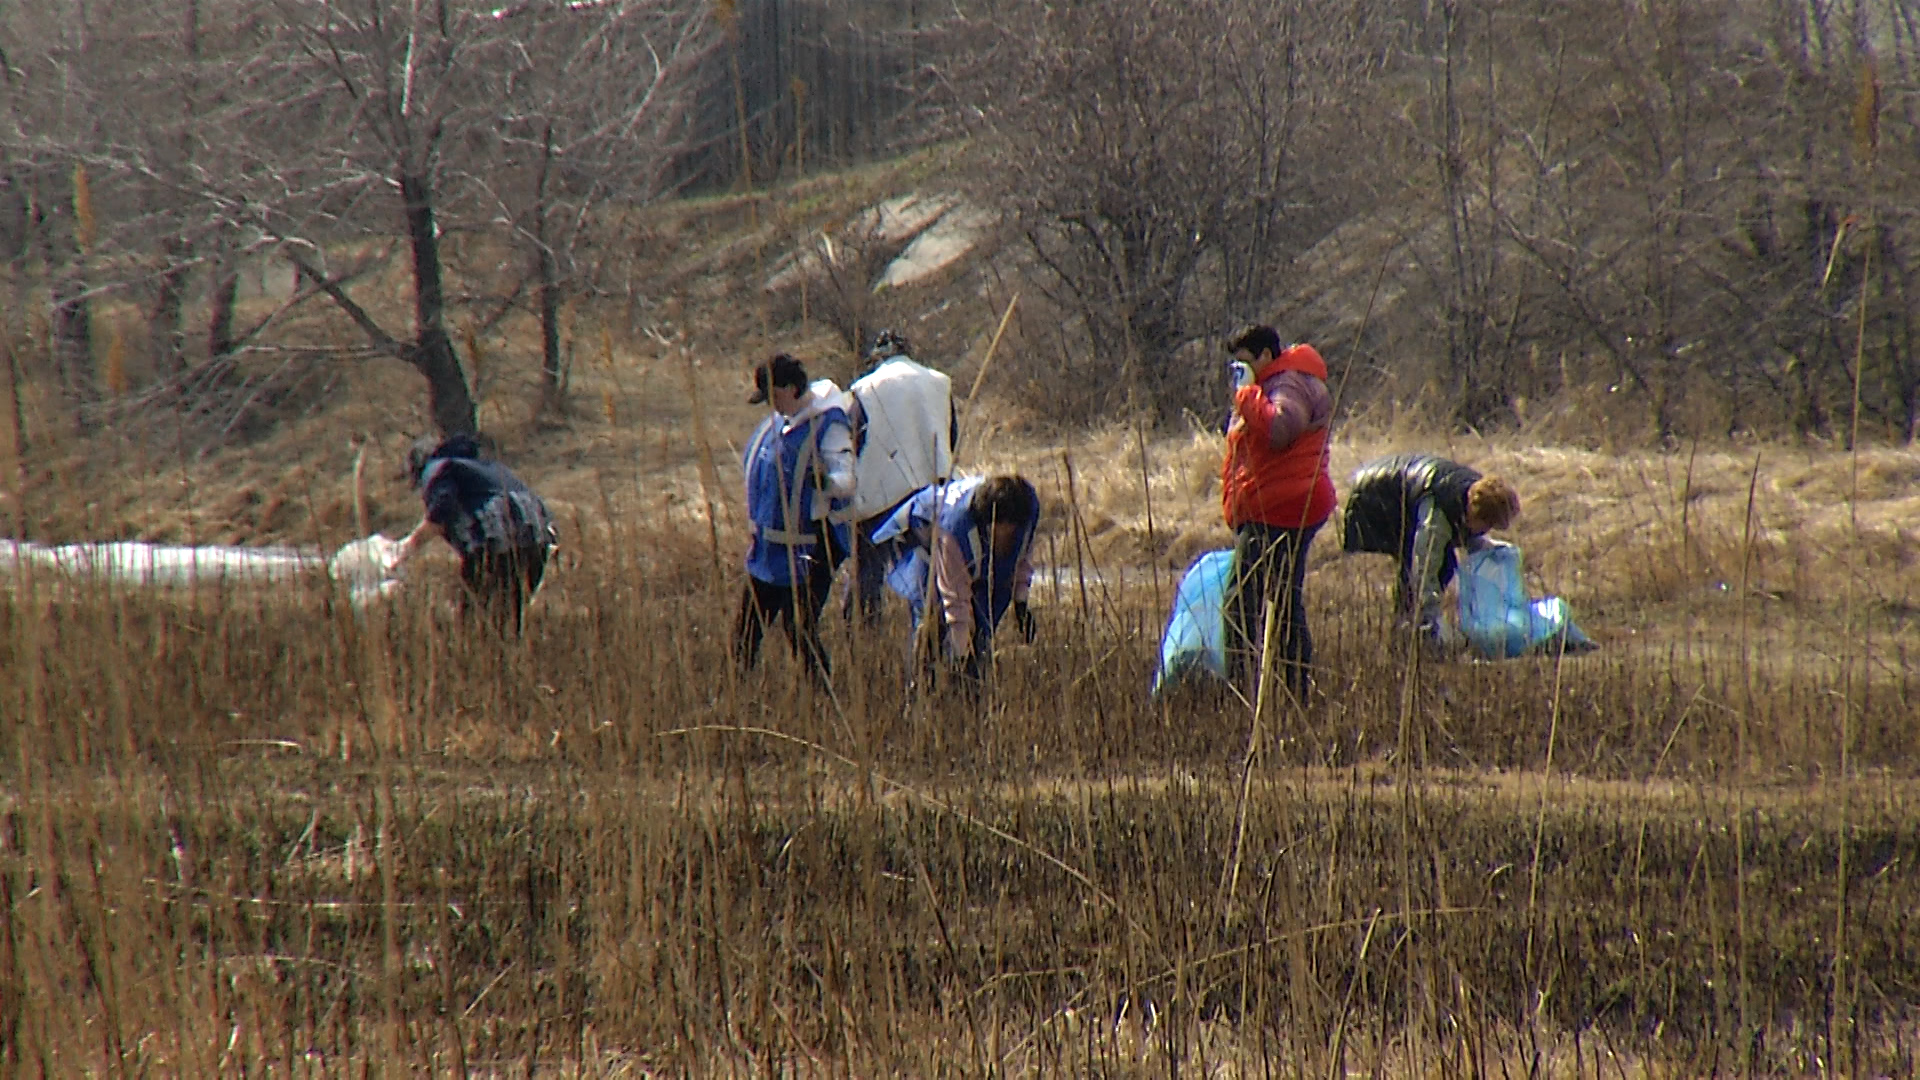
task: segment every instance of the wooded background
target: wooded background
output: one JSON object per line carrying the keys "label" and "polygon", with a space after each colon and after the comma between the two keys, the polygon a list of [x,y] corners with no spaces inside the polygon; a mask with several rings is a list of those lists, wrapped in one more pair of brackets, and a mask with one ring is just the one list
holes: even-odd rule
{"label": "wooded background", "polygon": [[[422,372],[442,430],[473,427],[473,393],[454,336],[520,316],[539,326],[543,397],[565,394],[558,313],[569,300],[605,294],[604,251],[630,240],[634,209],[686,193],[761,188],[939,141],[963,141],[973,168],[936,180],[1001,212],[1040,310],[1057,319],[1046,366],[1092,387],[1075,406],[1090,414],[1128,407],[1169,419],[1212,400],[1219,335],[1254,318],[1323,343],[1353,398],[1406,397],[1447,422],[1484,428],[1525,422],[1541,403],[1601,392],[1660,437],[1771,432],[1848,439],[1855,409],[1866,435],[1908,441],[1920,433],[1920,359],[1915,340],[1916,77],[1920,0],[1117,0],[1047,5],[889,0],[524,0],[518,4],[377,0],[55,0],[0,11],[0,261],[9,284],[6,337],[13,379],[52,383],[82,431],[154,409],[186,410],[230,430],[259,402],[310,394],[343,354],[395,356]],[[243,267],[265,261],[292,268],[296,287],[265,320],[236,317]],[[356,303],[353,285],[392,263],[407,267],[409,318]],[[352,341],[303,338],[290,314],[318,300],[358,327]],[[140,312],[141,334],[95,332],[101,306]]]}

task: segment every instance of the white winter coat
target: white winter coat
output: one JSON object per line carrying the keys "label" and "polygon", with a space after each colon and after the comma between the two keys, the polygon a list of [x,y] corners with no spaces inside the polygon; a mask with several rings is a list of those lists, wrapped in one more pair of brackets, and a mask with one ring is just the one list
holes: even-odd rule
{"label": "white winter coat", "polygon": [[949,377],[901,355],[887,360],[851,385],[850,391],[865,419],[865,442],[856,459],[856,491],[848,516],[855,521],[864,521],[892,507],[916,491],[951,476],[953,467],[950,427],[952,420],[951,385]]}

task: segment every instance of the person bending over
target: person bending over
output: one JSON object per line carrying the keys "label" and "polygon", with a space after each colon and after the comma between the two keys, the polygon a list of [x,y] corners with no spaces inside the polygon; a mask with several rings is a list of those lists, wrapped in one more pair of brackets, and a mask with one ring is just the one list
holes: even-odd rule
{"label": "person bending over", "polygon": [[1428,646],[1441,650],[1450,645],[1441,616],[1443,595],[1455,577],[1460,553],[1481,541],[1489,531],[1508,528],[1521,510],[1518,495],[1505,480],[1435,455],[1412,453],[1382,458],[1363,465],[1354,476],[1344,515],[1344,551],[1395,555],[1400,562],[1394,600],[1397,625],[1413,627]]}
{"label": "person bending over", "polygon": [[424,517],[400,545],[396,565],[413,556],[431,537],[441,537],[461,555],[462,613],[479,615],[502,634],[521,635],[526,607],[541,585],[549,556],[557,543],[557,530],[545,503],[505,465],[486,459],[477,440],[472,435],[457,435],[441,441],[421,439],[408,451],[408,477],[424,503]]}
{"label": "person bending over", "polygon": [[917,634],[929,608],[935,619],[928,662],[938,657],[974,686],[990,671],[994,633],[1010,610],[1022,637],[1030,644],[1037,636],[1037,624],[1027,602],[1033,571],[1031,551],[1040,515],[1039,499],[1031,483],[1017,474],[962,479],[921,489],[874,532],[877,543],[903,538],[913,552],[888,579],[909,602]]}

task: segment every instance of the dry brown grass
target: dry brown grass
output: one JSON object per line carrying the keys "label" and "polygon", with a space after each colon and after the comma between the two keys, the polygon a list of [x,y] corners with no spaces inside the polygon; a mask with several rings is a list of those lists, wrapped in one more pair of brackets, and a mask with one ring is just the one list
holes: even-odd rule
{"label": "dry brown grass", "polygon": [[[828,329],[771,334],[745,302],[779,231],[859,201],[833,186],[782,222],[765,201],[736,201],[654,224],[690,300],[575,328],[572,412],[533,426],[530,353],[505,347],[488,363],[482,420],[562,518],[563,553],[521,649],[465,634],[451,619],[449,559],[436,553],[395,607],[357,618],[324,586],[152,593],[42,577],[12,579],[1,607],[0,1056],[8,1073],[329,1076],[410,1070],[481,1075],[1663,1076],[1913,1072],[1920,763],[1916,542],[1920,456],[1878,448],[1849,455],[1773,445],[1611,453],[1518,437],[1432,439],[1410,416],[1371,412],[1339,431],[1335,474],[1394,449],[1433,448],[1512,477],[1527,506],[1514,534],[1541,589],[1564,594],[1604,649],[1593,656],[1409,671],[1386,641],[1387,561],[1337,554],[1337,520],[1316,543],[1310,589],[1323,700],[1253,722],[1245,703],[1199,696],[1156,705],[1144,693],[1173,580],[1194,554],[1229,541],[1217,514],[1218,437],[1050,426],[1043,402],[994,383],[964,442],[966,468],[1024,470],[1048,500],[1039,645],[1008,649],[990,708],[906,698],[897,635],[857,641],[835,623],[836,699],[810,696],[784,653],[744,678],[725,659],[741,539],[734,449],[757,415],[743,400],[746,367],[777,343],[845,382],[851,365]],[[113,434],[75,443],[35,396],[25,513],[35,537],[335,545],[353,537],[350,478],[358,445],[369,452],[372,524],[393,536],[418,514],[396,463],[421,421],[417,380],[399,365],[368,363],[334,405],[261,441],[202,459]],[[968,385],[1005,296],[988,290],[913,331]]]}
{"label": "dry brown grass", "polygon": [[[1579,660],[1447,666],[1408,691],[1404,662],[1385,646],[1385,563],[1321,553],[1311,584],[1325,700],[1250,728],[1246,706],[1210,698],[1154,706],[1143,695],[1172,574],[1189,549],[1215,543],[1210,437],[1147,440],[1155,531],[1146,532],[1138,439],[1131,431],[997,439],[970,464],[1026,468],[1050,494],[1049,554],[1064,571],[1035,590],[1046,637],[1005,654],[999,693],[985,712],[904,697],[898,647],[832,630],[838,699],[811,697],[784,654],[744,678],[724,660],[739,546],[726,492],[716,571],[692,440],[582,420],[509,443],[514,461],[561,506],[568,551],[520,649],[462,633],[447,613],[451,574],[430,564],[395,608],[357,619],[320,583],[269,595],[238,589],[155,594],[51,580],[14,580],[1,614],[8,715],[0,876],[0,1031],[13,1072],[333,1076],[380,1068],[490,1075],[1347,1075],[1676,1076],[1720,1071],[1900,1073],[1912,1059],[1917,770],[1910,564],[1896,543],[1845,550],[1844,459],[1766,451],[1752,588],[1735,590],[1750,457],[1702,450],[1683,527],[1684,461],[1466,442],[1446,449],[1513,475],[1529,502],[1518,536],[1545,582],[1569,595],[1607,649]],[[231,500],[227,469],[283,493],[286,518],[210,532],[220,503],[201,496],[191,535],[340,541],[348,451],[338,429],[302,463],[222,458],[173,472]],[[695,373],[717,439],[750,418],[724,368]],[[1861,503],[1863,530],[1897,514],[1901,454],[1865,456],[1882,499]],[[1383,432],[1342,440],[1338,468],[1411,440]],[[186,510],[123,494],[122,528]],[[412,513],[395,481],[378,491],[378,524],[401,525]],[[1850,567],[1862,575],[1850,621],[1841,586]],[[672,369],[638,368],[645,386],[671,385]],[[635,397],[665,411],[685,394]]]}

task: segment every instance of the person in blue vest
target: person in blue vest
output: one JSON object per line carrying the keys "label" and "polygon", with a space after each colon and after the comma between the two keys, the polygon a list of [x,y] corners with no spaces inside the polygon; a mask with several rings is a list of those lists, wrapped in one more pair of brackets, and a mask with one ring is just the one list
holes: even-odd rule
{"label": "person in blue vest", "polygon": [[752,538],[746,561],[748,576],[735,633],[735,657],[747,669],[756,664],[768,622],[780,621],[804,667],[820,686],[829,686],[830,663],[819,633],[819,618],[830,590],[834,571],[849,550],[850,536],[843,517],[855,488],[855,459],[845,394],[830,380],[810,381],[802,362],[783,352],[756,367],[750,404],[769,403],[773,409],[749,438],[742,460]]}
{"label": "person in blue vest", "polygon": [[917,632],[930,608],[935,622],[935,646],[927,659],[939,657],[974,685],[991,669],[993,633],[1010,610],[1023,638],[1030,643],[1037,637],[1037,623],[1027,601],[1033,571],[1031,552],[1040,516],[1040,501],[1031,483],[1017,474],[961,479],[924,488],[906,501],[874,534],[876,544],[904,537],[910,552],[888,575],[888,583],[909,602]]}
{"label": "person in blue vest", "polygon": [[478,613],[502,634],[521,635],[526,607],[541,585],[549,556],[557,543],[557,529],[545,504],[517,475],[497,461],[486,460],[479,442],[471,435],[459,434],[438,442],[430,437],[416,441],[407,456],[408,477],[424,503],[424,517],[402,542],[395,565],[405,561],[434,536],[442,538],[460,554],[464,614]]}

